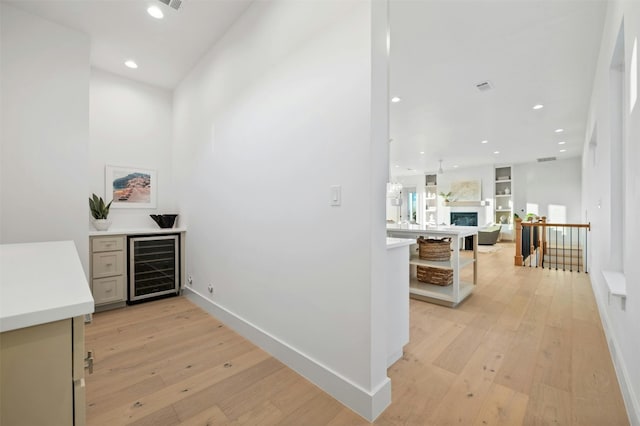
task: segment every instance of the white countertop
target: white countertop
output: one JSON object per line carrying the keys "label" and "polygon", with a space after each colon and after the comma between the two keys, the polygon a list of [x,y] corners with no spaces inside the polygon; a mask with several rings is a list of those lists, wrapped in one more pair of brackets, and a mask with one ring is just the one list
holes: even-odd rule
{"label": "white countertop", "polygon": [[472,226],[454,226],[432,225],[400,224],[387,224],[387,231],[390,231],[396,235],[400,234],[413,235],[418,234],[427,235],[427,234],[431,235],[452,236],[463,237],[477,234],[478,227]]}
{"label": "white countertop", "polygon": [[167,228],[151,227],[140,227],[138,228],[111,228],[106,231],[101,231],[93,230],[89,231],[89,236],[119,235],[149,234],[164,234],[185,232],[187,231],[186,227]]}
{"label": "white countertop", "polygon": [[400,247],[408,246],[416,243],[416,240],[412,238],[413,239],[399,238],[387,237],[386,240],[386,248],[389,249]]}
{"label": "white countertop", "polygon": [[94,302],[75,245],[72,241],[49,242],[0,245],[0,332],[13,330],[83,315],[94,312]]}

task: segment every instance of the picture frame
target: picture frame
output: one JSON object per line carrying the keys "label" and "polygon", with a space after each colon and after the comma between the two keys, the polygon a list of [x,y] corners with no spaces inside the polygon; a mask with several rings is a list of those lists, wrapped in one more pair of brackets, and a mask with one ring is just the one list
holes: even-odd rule
{"label": "picture frame", "polygon": [[157,174],[155,170],[136,167],[105,165],[105,202],[112,201],[111,208],[156,208],[157,204]]}

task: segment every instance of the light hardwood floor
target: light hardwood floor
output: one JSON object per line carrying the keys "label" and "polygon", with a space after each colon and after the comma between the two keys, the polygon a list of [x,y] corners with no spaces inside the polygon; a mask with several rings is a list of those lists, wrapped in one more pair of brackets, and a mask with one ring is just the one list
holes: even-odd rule
{"label": "light hardwood floor", "polygon": [[[587,274],[513,267],[513,245],[503,244],[497,253],[479,253],[479,282],[473,295],[455,310],[411,299],[411,334],[403,358],[389,368],[393,402],[375,423],[381,425],[578,425],[583,426],[628,425],[627,418]],[[291,370],[183,298],[172,298],[97,314],[86,328],[86,346],[95,352],[95,373],[87,376],[88,425],[229,425],[360,425],[368,423]]]}

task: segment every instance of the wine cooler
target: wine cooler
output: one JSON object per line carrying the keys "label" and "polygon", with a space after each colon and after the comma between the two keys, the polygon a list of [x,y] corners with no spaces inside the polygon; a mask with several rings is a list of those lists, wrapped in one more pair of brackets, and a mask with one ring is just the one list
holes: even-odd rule
{"label": "wine cooler", "polygon": [[135,303],[163,296],[178,295],[180,290],[180,273],[179,269],[180,253],[180,234],[175,234],[156,236],[136,236],[128,238],[129,248],[129,292],[128,303]]}

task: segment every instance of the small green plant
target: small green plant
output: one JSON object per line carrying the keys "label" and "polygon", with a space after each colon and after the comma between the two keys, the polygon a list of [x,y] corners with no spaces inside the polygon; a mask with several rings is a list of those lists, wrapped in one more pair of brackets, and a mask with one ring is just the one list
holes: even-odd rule
{"label": "small green plant", "polygon": [[94,219],[98,220],[101,219],[107,219],[112,201],[105,205],[105,203],[103,199],[95,194],[92,194],[92,196],[89,200],[89,205],[91,213]]}
{"label": "small green plant", "polygon": [[443,197],[445,202],[449,202],[451,197],[453,195],[451,191],[446,193],[442,192],[439,193],[440,196]]}

